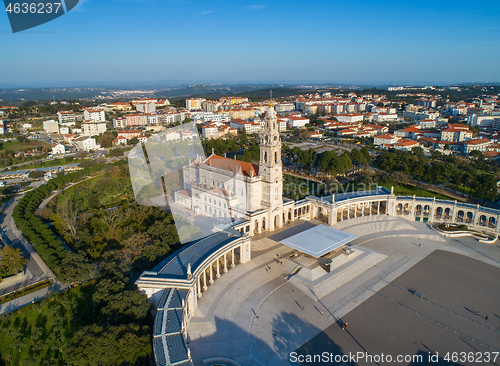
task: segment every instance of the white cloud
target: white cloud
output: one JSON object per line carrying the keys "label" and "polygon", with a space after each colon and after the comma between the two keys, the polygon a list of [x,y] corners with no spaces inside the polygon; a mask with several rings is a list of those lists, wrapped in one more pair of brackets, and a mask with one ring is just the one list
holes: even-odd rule
{"label": "white cloud", "polygon": [[202,12],[196,14],[199,16],[201,16],[213,13],[213,10],[209,10],[205,11]]}
{"label": "white cloud", "polygon": [[263,5],[249,5],[251,6],[247,6],[243,9],[250,10],[251,10],[255,11],[264,9],[266,7]]}

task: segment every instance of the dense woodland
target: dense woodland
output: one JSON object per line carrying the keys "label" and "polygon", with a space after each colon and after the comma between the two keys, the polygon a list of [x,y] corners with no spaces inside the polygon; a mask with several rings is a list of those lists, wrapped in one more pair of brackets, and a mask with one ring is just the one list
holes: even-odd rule
{"label": "dense woodland", "polygon": [[[150,269],[180,246],[172,215],[156,207],[147,207],[134,203],[129,177],[127,160],[105,166],[97,164],[76,172],[53,179],[47,184],[28,194],[19,202],[14,214],[17,225],[61,281],[74,284],[83,283],[66,293],[53,295],[50,299],[15,313],[8,314],[0,318],[0,343],[5,346],[0,349],[0,364],[27,365],[92,365],[149,364],[152,350],[150,304],[145,296],[138,292],[131,279],[142,271]],[[36,209],[55,189],[68,188],[52,200],[45,208]],[[67,184],[80,181],[90,175],[91,178],[73,186]]]}

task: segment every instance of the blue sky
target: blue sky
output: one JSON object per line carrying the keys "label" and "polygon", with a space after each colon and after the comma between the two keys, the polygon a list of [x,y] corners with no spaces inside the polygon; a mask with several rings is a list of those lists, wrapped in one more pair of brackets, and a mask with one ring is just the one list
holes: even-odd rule
{"label": "blue sky", "polygon": [[77,81],[94,82],[181,80],[196,83],[209,82],[348,83],[387,84],[411,83],[500,82],[500,1],[425,0],[415,1],[398,0],[346,1],[329,0],[253,2],[242,1],[124,0],[80,0],[80,4],[69,13],[51,22],[23,32],[12,34],[6,12],[0,13],[0,82],[21,84]]}

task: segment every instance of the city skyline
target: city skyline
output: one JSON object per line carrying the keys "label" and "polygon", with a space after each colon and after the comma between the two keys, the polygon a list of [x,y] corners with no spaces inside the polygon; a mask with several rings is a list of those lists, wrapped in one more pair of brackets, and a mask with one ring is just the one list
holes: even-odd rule
{"label": "city skyline", "polygon": [[0,37],[5,50],[1,63],[0,81],[18,85],[82,82],[91,83],[179,80],[200,83],[261,83],[332,83],[373,85],[477,83],[500,82],[500,72],[496,64],[500,57],[499,27],[496,22],[500,13],[499,2],[484,1],[479,8],[475,3],[442,1],[437,4],[426,1],[415,4],[395,4],[390,1],[380,1],[375,4],[364,1],[346,4],[338,2],[310,2],[305,5],[296,1],[264,3],[218,1],[214,3],[179,1],[118,1],[101,2],[86,0],[65,16],[33,29],[15,34],[10,33],[6,12],[1,17]]}

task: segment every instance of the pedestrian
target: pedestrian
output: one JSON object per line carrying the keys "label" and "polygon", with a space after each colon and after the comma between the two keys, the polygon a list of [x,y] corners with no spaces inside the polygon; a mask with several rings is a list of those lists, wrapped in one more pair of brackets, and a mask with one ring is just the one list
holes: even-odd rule
{"label": "pedestrian", "polygon": [[485,320],[488,320],[488,316],[485,316]]}
{"label": "pedestrian", "polygon": [[477,312],[476,310],[476,316],[480,315],[479,314],[478,310]]}
{"label": "pedestrian", "polygon": [[324,315],[324,311],[321,311],[321,314]]}
{"label": "pedestrian", "polygon": [[269,270],[266,266],[266,272],[270,271]]}
{"label": "pedestrian", "polygon": [[343,330],[345,330],[348,324],[348,322],[345,322],[343,325]]}
{"label": "pedestrian", "polygon": [[421,243],[420,242],[418,246],[421,247]]}

